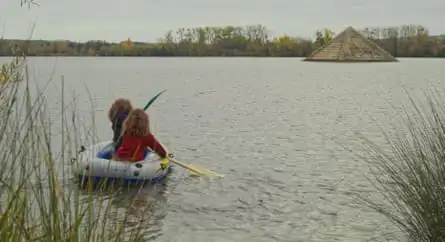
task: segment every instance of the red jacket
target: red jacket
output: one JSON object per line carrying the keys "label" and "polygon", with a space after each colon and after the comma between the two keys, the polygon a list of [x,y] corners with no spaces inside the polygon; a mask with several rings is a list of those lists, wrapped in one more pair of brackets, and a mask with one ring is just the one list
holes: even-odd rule
{"label": "red jacket", "polygon": [[122,137],[122,143],[118,149],[115,154],[121,159],[131,161],[140,161],[144,159],[144,154],[146,147],[148,147],[155,152],[162,158],[165,158],[167,155],[167,151],[159,141],[150,133],[146,136],[130,136],[126,135]]}

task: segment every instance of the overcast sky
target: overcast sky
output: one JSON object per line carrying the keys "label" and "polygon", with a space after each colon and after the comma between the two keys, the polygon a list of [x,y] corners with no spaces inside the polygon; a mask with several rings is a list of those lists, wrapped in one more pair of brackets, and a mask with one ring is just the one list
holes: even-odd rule
{"label": "overcast sky", "polygon": [[337,33],[349,25],[357,28],[377,26],[387,26],[407,24],[420,24],[426,26],[432,34],[445,33],[445,0],[425,0],[421,1],[407,0],[266,0],[37,0],[40,6],[26,7],[20,7],[20,0],[0,0],[0,28],[5,38],[29,38],[34,22],[36,25],[32,39],[66,39],[78,41],[97,40],[119,41],[129,38],[135,41],[153,41],[162,36],[170,29],[204,26],[263,24],[269,29],[272,36],[284,34],[313,38],[316,29],[327,27]]}

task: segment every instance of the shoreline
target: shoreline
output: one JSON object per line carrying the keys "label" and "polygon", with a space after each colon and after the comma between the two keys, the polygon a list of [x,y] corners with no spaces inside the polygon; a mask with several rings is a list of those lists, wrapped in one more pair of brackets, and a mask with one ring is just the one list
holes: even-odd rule
{"label": "shoreline", "polygon": [[[120,58],[124,57],[129,58],[261,58],[280,59],[278,58],[287,59],[303,59],[308,57],[306,56],[134,56],[130,55],[112,56],[99,55],[95,56],[83,55],[26,55],[26,58],[45,57],[63,57],[76,58],[74,57],[83,58],[87,57],[90,58]],[[423,57],[411,56],[405,56],[403,57],[396,57],[399,59],[445,59],[445,57],[433,57],[427,56]],[[0,58],[5,57],[17,57],[12,55],[0,55]]]}

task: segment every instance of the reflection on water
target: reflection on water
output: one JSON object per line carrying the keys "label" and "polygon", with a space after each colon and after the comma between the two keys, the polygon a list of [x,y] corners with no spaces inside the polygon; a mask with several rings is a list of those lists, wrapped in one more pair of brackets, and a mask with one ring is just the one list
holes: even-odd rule
{"label": "reflection on water", "polygon": [[[156,184],[124,186],[113,185],[99,186],[77,186],[81,192],[81,202],[88,204],[92,198],[97,207],[107,207],[98,213],[103,213],[104,219],[108,220],[107,225],[116,225],[110,227],[117,228],[123,228],[126,233],[133,233],[132,236],[140,239],[140,241],[148,241],[153,240],[162,235],[163,219],[166,215],[168,211],[167,206],[167,201],[168,189],[173,190],[175,182],[168,182],[168,177],[162,181]],[[134,233],[139,233],[137,237]],[[106,203],[106,206],[102,206]]]}

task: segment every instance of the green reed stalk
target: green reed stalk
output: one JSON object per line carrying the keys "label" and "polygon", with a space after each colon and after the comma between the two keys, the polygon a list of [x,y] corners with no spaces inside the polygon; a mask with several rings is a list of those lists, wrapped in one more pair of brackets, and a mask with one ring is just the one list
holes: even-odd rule
{"label": "green reed stalk", "polygon": [[359,158],[368,163],[371,172],[370,179],[373,184],[383,199],[373,198],[368,194],[362,194],[359,201],[385,216],[397,226],[409,241],[445,241],[445,114],[444,101],[439,99],[439,95],[429,92],[426,96],[426,102],[416,102],[410,97],[410,105],[404,108],[404,119],[397,127],[390,130],[382,130],[387,144],[376,143],[361,137],[363,152],[357,154]]}
{"label": "green reed stalk", "polygon": [[[146,221],[141,219],[135,223],[129,221],[136,216],[132,211],[132,200],[125,206],[115,206],[115,197],[123,189],[101,186],[93,190],[89,183],[88,189],[81,189],[75,181],[71,164],[68,164],[71,158],[77,158],[80,144],[88,146],[92,144],[91,140],[98,140],[93,127],[89,128],[79,124],[79,116],[76,112],[75,99],[68,105],[65,99],[65,78],[61,83],[60,118],[52,118],[48,116],[48,105],[45,92],[33,87],[31,79],[28,74],[25,59],[21,58],[20,64],[9,65],[8,76],[12,77],[5,83],[0,84],[0,241],[144,241]],[[55,150],[53,138],[57,129],[60,129],[61,143],[60,150]],[[70,109],[71,105],[72,118],[70,123],[66,117]],[[46,85],[55,85],[54,81],[50,80]],[[146,205],[137,204],[141,208]]]}

